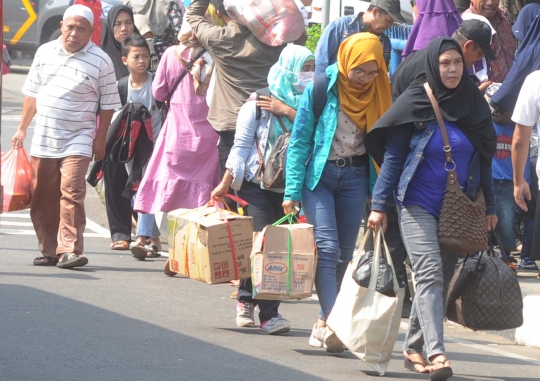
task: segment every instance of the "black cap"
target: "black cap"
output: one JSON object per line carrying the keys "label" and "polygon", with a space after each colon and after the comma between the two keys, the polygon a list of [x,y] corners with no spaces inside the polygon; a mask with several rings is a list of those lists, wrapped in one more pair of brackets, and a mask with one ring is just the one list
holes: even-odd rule
{"label": "black cap", "polygon": [[469,40],[471,40],[475,43],[480,46],[486,58],[491,61],[495,61],[496,57],[491,48],[492,40],[492,30],[490,26],[483,21],[476,19],[464,20],[458,29],[458,32],[464,37]]}
{"label": "black cap", "polygon": [[380,8],[387,12],[392,18],[396,22],[403,23],[407,22],[401,14],[400,1],[398,0],[371,0],[371,5],[376,6],[374,7]]}

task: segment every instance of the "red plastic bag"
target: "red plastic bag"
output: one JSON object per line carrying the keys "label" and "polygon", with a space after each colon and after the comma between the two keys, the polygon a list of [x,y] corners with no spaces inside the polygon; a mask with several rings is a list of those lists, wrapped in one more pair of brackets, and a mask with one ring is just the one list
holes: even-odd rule
{"label": "red plastic bag", "polygon": [[279,46],[285,43],[294,42],[300,38],[305,31],[304,20],[294,0],[246,0],[242,1],[234,0],[225,0],[224,5],[227,12],[231,17],[241,24],[245,26],[263,43],[270,46]]}
{"label": "red plastic bag", "polygon": [[3,187],[3,212],[15,211],[25,209],[30,205],[32,189],[32,182],[33,170],[28,158],[25,148],[13,148],[1,156],[1,183]]}

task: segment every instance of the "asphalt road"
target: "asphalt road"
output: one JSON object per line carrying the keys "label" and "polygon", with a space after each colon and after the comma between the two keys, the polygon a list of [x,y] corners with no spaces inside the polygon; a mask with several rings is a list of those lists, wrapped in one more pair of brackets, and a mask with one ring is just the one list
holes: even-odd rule
{"label": "asphalt road", "polygon": [[[1,215],[0,229],[0,381],[18,381],[127,380],[131,381],[168,380],[370,380],[381,379],[369,367],[348,352],[337,356],[329,356],[325,351],[309,347],[308,340],[318,309],[317,300],[283,302],[280,311],[292,324],[293,330],[283,337],[261,335],[257,329],[240,329],[235,326],[235,302],[228,297],[234,289],[227,285],[209,285],[180,277],[168,278],[162,272],[165,258],[138,262],[126,253],[109,251],[105,212],[95,192],[89,188],[87,202],[89,223],[85,243],[89,264],[79,270],[64,270],[53,267],[41,268],[32,265],[32,260],[38,255],[37,242],[26,211]],[[448,324],[445,331],[448,354],[456,375],[452,380],[478,380],[495,381],[540,380],[540,350],[498,342],[496,338]],[[11,136],[15,131],[21,110],[22,98],[20,91],[24,78],[23,74],[11,74],[4,78],[4,102],[2,110],[2,150],[7,151]],[[387,373],[384,377],[396,380],[428,380],[427,376],[404,370],[401,349],[407,320],[402,320],[402,326]]]}

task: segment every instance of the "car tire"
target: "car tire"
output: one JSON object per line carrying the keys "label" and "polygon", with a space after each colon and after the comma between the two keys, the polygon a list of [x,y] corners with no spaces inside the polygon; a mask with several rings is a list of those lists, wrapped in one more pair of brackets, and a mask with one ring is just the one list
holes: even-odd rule
{"label": "car tire", "polygon": [[48,40],[48,41],[52,41],[58,39],[61,35],[61,30],[59,27],[58,29],[52,32]]}

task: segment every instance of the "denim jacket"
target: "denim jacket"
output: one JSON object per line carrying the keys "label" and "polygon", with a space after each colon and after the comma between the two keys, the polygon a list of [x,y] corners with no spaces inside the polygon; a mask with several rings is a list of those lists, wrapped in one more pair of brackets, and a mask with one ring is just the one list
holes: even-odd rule
{"label": "denim jacket", "polygon": [[[231,188],[236,190],[240,190],[244,177],[248,182],[257,177],[260,163],[255,138],[255,134],[258,137],[260,150],[264,154],[268,141],[268,137],[269,129],[274,127],[275,115],[265,110],[261,110],[261,116],[259,120],[256,119],[256,109],[255,92],[246,103],[241,108],[238,115],[234,144],[231,150],[226,163],[226,167],[231,173],[234,178]],[[281,129],[277,130],[278,137],[283,133]]]}
{"label": "denim jacket", "polygon": [[[423,151],[438,125],[436,121],[426,122],[421,122],[395,128],[389,133],[383,162],[377,182],[373,191],[372,204],[372,210],[385,212],[389,198],[395,193],[397,199],[401,202],[403,201],[409,184],[413,178],[419,165],[424,158]],[[486,215],[496,215],[495,193],[493,182],[491,161],[487,163],[481,162],[480,153],[476,151],[469,168],[465,193],[469,198],[474,199],[479,185],[482,189],[486,202]]]}
{"label": "denim jacket", "polygon": [[[367,28],[362,19],[363,12],[356,15],[342,17],[330,23],[325,27],[317,45],[315,53],[316,61],[316,74],[324,73],[327,67],[337,62],[337,56],[339,47],[344,40],[353,34],[361,32],[368,32]],[[386,63],[390,64],[391,46],[391,42],[388,36],[383,33],[378,36],[383,46],[384,58]]]}
{"label": "denim jacket", "polygon": [[319,181],[329,156],[333,138],[337,128],[338,110],[337,80],[339,71],[336,65],[332,65],[326,72],[329,82],[327,90],[327,102],[317,125],[314,127],[313,98],[313,82],[308,84],[301,99],[292,131],[287,153],[286,168],[286,186],[284,200],[301,201],[302,195],[302,189],[304,185],[311,190],[315,188]]}

